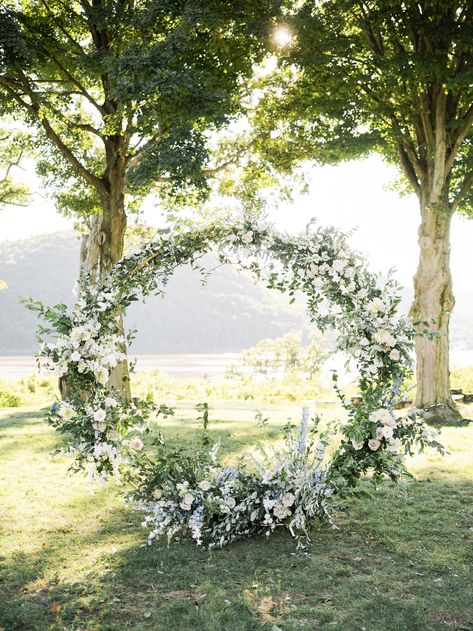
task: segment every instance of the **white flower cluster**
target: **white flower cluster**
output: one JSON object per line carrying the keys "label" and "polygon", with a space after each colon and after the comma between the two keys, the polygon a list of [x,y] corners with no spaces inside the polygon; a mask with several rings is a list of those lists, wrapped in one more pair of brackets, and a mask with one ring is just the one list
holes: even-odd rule
{"label": "white flower cluster", "polygon": [[250,474],[242,468],[214,470],[205,479],[193,486],[186,480],[154,490],[153,498],[139,502],[136,507],[147,512],[142,526],[150,529],[148,543],[165,536],[169,540],[180,536],[191,536],[199,546],[204,542],[209,548],[226,545],[239,538],[259,533],[270,535],[277,527],[287,527],[298,540],[307,539],[311,524],[315,518],[329,519],[327,500],[333,492],[324,479],[322,471],[313,468],[296,457],[292,462],[286,458],[285,466],[260,474]]}
{"label": "white flower cluster", "polygon": [[142,421],[134,426],[127,423],[131,412],[137,414],[138,410],[134,404],[125,407],[114,397],[109,395],[104,397],[99,395],[87,402],[80,402],[75,406],[69,402],[62,402],[53,405],[52,414],[53,424],[72,435],[71,443],[65,452],[76,455],[76,461],[88,470],[90,479],[105,479],[110,473],[116,480],[120,479],[122,465],[130,464],[134,454],[142,450],[144,445],[141,439],[137,436],[127,438],[131,432],[142,431],[144,420],[137,416],[136,421]]}
{"label": "white flower cluster", "polygon": [[[392,453],[398,453],[400,449],[401,445],[400,439],[394,436],[395,429],[397,425],[397,421],[390,410],[385,408],[381,408],[372,412],[369,416],[369,422],[376,424],[375,436],[368,436],[367,441],[368,446],[371,451],[376,451],[381,447],[383,439],[386,441],[386,450]],[[358,441],[352,439],[352,445],[355,450],[361,450],[364,446],[366,441]]]}
{"label": "white flower cluster", "polygon": [[101,332],[101,324],[97,321],[91,321],[84,324],[79,324],[73,327],[68,335],[59,335],[55,343],[48,343],[43,345],[40,350],[41,365],[49,370],[54,371],[61,376],[67,373],[70,367],[76,368],[79,374],[89,373],[93,375],[99,384],[105,386],[109,379],[111,370],[120,362],[126,359],[126,355],[122,351],[125,341],[123,337],[115,334]]}

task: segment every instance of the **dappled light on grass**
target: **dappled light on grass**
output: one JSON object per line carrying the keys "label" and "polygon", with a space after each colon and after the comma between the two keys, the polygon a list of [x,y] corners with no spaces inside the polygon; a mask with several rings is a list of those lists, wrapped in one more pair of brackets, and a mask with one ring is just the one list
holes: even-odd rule
{"label": "dappled light on grass", "polygon": [[[58,440],[52,429],[42,423],[40,412],[17,410],[0,411],[0,477],[2,484],[2,560],[0,572],[0,625],[7,629],[119,631],[126,629],[162,631],[196,629],[204,631],[263,631],[275,625],[286,631],[322,627],[344,631],[389,629],[395,631],[455,628],[468,628],[473,618],[471,599],[471,554],[473,543],[473,473],[471,469],[473,428],[448,428],[441,433],[451,454],[442,459],[419,455],[412,462],[412,467],[425,481],[407,483],[406,488],[386,486],[371,500],[352,500],[349,512],[337,512],[338,532],[324,526],[313,534],[309,555],[296,555],[294,543],[286,533],[238,542],[231,547],[211,554],[186,542],[169,548],[164,544],[142,547],[146,540],[139,516],[124,507],[113,486],[97,486],[91,496],[83,477],[66,475],[69,459],[49,457]],[[211,412],[211,434],[226,436],[223,447],[231,458],[247,442],[250,446],[262,434],[251,414],[234,420],[230,411],[221,419],[221,409]],[[171,418],[164,427],[167,435],[190,440],[201,428],[189,419]],[[287,412],[276,409],[263,433],[276,440]],[[464,468],[469,454],[471,465]]]}

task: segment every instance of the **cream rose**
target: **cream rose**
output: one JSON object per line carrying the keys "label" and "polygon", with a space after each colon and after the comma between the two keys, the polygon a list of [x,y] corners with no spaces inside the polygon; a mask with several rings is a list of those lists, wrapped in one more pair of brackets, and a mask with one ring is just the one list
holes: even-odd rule
{"label": "cream rose", "polygon": [[143,449],[143,443],[140,438],[136,437],[133,437],[129,442],[129,447],[135,451],[139,451]]}
{"label": "cream rose", "polygon": [[371,439],[368,441],[368,445],[371,450],[374,451],[378,450],[380,446],[380,441],[376,439]]}

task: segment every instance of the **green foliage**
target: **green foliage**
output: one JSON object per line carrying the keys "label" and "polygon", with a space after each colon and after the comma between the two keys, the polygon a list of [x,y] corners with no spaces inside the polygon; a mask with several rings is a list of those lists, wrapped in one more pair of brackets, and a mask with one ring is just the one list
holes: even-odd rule
{"label": "green foliage", "polygon": [[452,368],[450,372],[451,382],[451,388],[458,388],[462,389],[465,394],[473,393],[473,366],[467,366],[469,367],[456,368]]}
{"label": "green foliage", "polygon": [[71,5],[58,0],[31,0],[20,2],[6,0],[0,13],[0,103],[5,110],[21,113],[36,130],[36,144],[41,150],[38,170],[62,211],[85,217],[101,209],[113,169],[120,168],[120,191],[127,193],[129,210],[156,184],[173,197],[181,194],[183,189],[199,198],[206,195],[209,154],[206,137],[209,131],[220,127],[241,111],[240,98],[246,78],[252,75],[254,63],[263,57],[267,48],[272,21],[279,11],[280,0],[265,0],[259,3],[220,1],[145,0],[139,3],[102,0]]}
{"label": "green foliage", "polygon": [[310,0],[297,3],[286,18],[294,34],[294,43],[280,52],[281,66],[276,79],[271,75],[265,79],[262,96],[254,120],[256,145],[264,158],[282,171],[304,160],[329,163],[357,157],[375,149],[400,167],[411,189],[420,196],[440,185],[442,200],[433,202],[470,212],[473,198],[471,189],[473,101],[473,45],[470,2],[458,0],[440,3],[433,0],[398,2],[387,0],[356,2],[349,0],[326,0],[316,3]]}
{"label": "green foliage", "polygon": [[56,398],[58,394],[56,380],[42,377],[35,375],[30,375],[14,382],[12,381],[0,380],[0,407],[14,407],[38,405],[45,406],[50,404],[52,399]]}
{"label": "green foliage", "polygon": [[131,379],[133,391],[139,396],[150,396],[157,402],[165,400],[170,401],[185,401],[200,400],[249,401],[274,403],[288,401],[297,402],[315,399],[324,392],[318,379],[309,380],[303,375],[292,373],[281,378],[265,380],[257,380],[251,375],[245,375],[237,379],[229,377],[220,382],[203,378],[199,379],[182,380],[159,372],[158,371],[134,374]]}
{"label": "green foliage", "polygon": [[0,129],[0,209],[7,205],[26,206],[30,198],[30,193],[28,185],[18,175],[18,170],[21,169],[21,161],[25,154],[31,149],[29,136],[12,126],[11,121],[4,121],[11,124]]}

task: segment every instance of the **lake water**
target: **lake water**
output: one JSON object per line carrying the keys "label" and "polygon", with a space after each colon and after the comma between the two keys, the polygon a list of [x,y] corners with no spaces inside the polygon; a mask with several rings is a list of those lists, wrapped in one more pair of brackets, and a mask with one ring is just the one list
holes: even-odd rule
{"label": "lake water", "polygon": [[[177,378],[186,379],[207,375],[211,380],[217,381],[222,380],[229,366],[237,361],[239,353],[215,353],[213,354],[177,354],[139,355],[135,357],[137,361],[136,372],[158,370]],[[0,379],[15,380],[37,371],[34,356],[0,356]],[[473,365],[473,351],[467,350],[451,350],[451,366],[460,367]],[[327,374],[333,369],[339,370],[344,382],[343,357],[336,355],[329,359],[322,372]]]}
{"label": "lake water", "polygon": [[[228,367],[238,359],[238,353],[219,353],[217,354],[172,354],[150,355],[139,355],[132,358],[137,360],[136,367],[136,372],[141,372],[157,370],[179,378],[186,379],[207,375],[212,379],[218,380],[223,378]],[[14,380],[37,371],[35,358],[31,356],[0,356],[0,377]]]}

